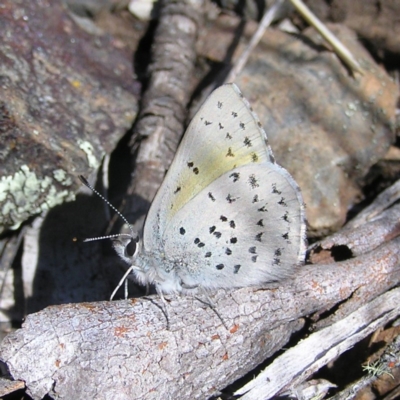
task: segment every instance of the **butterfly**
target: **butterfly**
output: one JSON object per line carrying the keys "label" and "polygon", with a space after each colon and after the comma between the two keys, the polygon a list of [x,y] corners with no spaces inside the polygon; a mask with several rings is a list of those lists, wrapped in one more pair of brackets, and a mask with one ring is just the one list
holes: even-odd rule
{"label": "butterfly", "polygon": [[295,267],[304,261],[306,246],[306,231],[304,206],[300,189],[289,173],[276,163],[265,132],[256,114],[235,84],[226,84],[213,91],[196,114],[187,129],[165,178],[153,201],[145,221],[142,240],[134,233],[117,235],[114,239],[114,247],[120,257],[128,263],[136,281],[148,287],[152,283],[163,300],[163,294],[184,292],[194,288],[211,289],[245,287],[283,279],[293,274]]}

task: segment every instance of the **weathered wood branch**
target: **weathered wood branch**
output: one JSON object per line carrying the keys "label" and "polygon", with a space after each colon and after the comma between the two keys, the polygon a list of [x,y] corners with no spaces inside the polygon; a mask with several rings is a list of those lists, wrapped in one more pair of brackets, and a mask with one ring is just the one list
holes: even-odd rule
{"label": "weathered wood branch", "polygon": [[[140,146],[134,166],[134,173],[128,189],[130,196],[126,201],[123,212],[130,220],[134,220],[138,217],[146,215],[150,204],[156,193],[173,158],[184,130],[187,106],[190,101],[193,72],[196,59],[196,41],[203,14],[203,0],[186,0],[184,1],[165,1],[161,2],[160,16],[151,49],[151,62],[147,72],[149,76],[141,102],[141,108],[139,116],[133,129],[134,133],[130,143],[132,153],[136,152],[140,139]],[[143,221],[138,221],[136,228],[140,229]]]}
{"label": "weathered wood branch", "polygon": [[[339,303],[346,312],[382,294],[400,282],[400,237],[380,245],[372,251],[349,260],[321,265],[307,265],[300,269],[293,280],[288,280],[278,287],[246,288],[233,291],[220,290],[211,297],[229,327],[228,332],[214,313],[191,296],[169,297],[170,331],[166,330],[166,320],[160,308],[160,300],[155,297],[134,300],[54,306],[28,317],[22,329],[8,336],[0,346],[0,359],[6,363],[14,379],[25,380],[29,395],[38,399],[48,393],[55,397],[61,397],[124,398],[150,399],[159,398],[160,392],[167,398],[206,398],[250,371],[281,348],[295,331],[301,329],[304,317],[316,313],[326,312]],[[349,300],[353,307],[344,307]]]}
{"label": "weathered wood branch", "polygon": [[295,347],[287,351],[277,359],[253,380],[239,390],[234,394],[242,395],[241,400],[267,400],[282,390],[295,392],[296,387],[329,362],[333,360],[379,328],[395,318],[400,314],[400,289],[393,289],[377,298],[339,321],[311,335],[302,341]]}

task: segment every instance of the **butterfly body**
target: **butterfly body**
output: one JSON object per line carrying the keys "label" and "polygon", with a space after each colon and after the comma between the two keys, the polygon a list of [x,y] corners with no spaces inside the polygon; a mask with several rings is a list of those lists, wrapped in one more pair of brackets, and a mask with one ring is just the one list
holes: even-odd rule
{"label": "butterfly body", "polygon": [[154,284],[159,293],[181,292],[189,288],[200,287],[208,289],[242,287],[280,280],[291,275],[297,265],[303,263],[306,245],[304,206],[299,188],[288,172],[276,164],[265,133],[256,115],[235,85],[229,84],[216,89],[209,97],[192,120],[179,147],[174,160],[153,202],[146,219],[142,242],[135,240],[137,245],[134,253],[127,252],[128,246],[133,238],[123,236],[115,241],[114,246],[121,257],[132,265],[132,270],[138,282],[145,285]]}

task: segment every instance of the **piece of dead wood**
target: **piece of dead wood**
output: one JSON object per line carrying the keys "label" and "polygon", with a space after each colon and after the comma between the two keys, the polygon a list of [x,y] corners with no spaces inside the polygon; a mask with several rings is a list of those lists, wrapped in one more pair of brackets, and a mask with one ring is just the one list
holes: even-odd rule
{"label": "piece of dead wood", "polygon": [[333,360],[379,328],[395,318],[400,314],[400,289],[393,289],[377,298],[339,321],[311,335],[302,341],[295,347],[287,351],[279,357],[253,380],[234,393],[238,395],[242,395],[241,400],[263,400],[269,399],[283,389],[289,389],[289,384],[293,389],[329,362]]}
{"label": "piece of dead wood", "polygon": [[[378,196],[375,201],[350,222],[340,231],[311,246],[309,257],[310,261],[314,263],[328,263],[371,253],[381,245],[389,242],[400,234],[399,219],[400,221],[400,206],[396,203],[400,196],[399,185],[400,187],[400,181],[397,181]],[[379,282],[375,282],[372,287],[366,284],[361,286],[355,290],[350,299],[339,306],[335,313],[323,320],[316,322],[314,329],[319,329],[341,319],[378,295],[384,291],[379,291]],[[379,268],[379,265],[371,265],[371,268]]]}
{"label": "piece of dead wood", "polygon": [[[161,392],[165,398],[207,398],[244,375],[284,346],[292,334],[303,326],[304,317],[315,313],[329,315],[336,311],[335,304],[345,304],[360,292],[370,301],[400,282],[400,238],[396,238],[367,253],[345,261],[319,265],[307,265],[300,269],[294,279],[286,281],[279,287],[247,288],[231,291],[220,290],[211,296],[229,328],[228,332],[214,313],[191,296],[175,297],[169,295],[170,331],[166,330],[166,322],[157,297],[144,298],[135,300],[54,306],[27,317],[22,329],[6,337],[0,347],[0,358],[7,365],[13,378],[25,381],[28,393],[37,400],[48,393],[55,398],[90,398],[103,399],[116,398],[157,399]],[[292,373],[294,378],[300,373],[307,373],[303,370]],[[359,321],[361,328],[366,321]]]}
{"label": "piece of dead wood", "polygon": [[399,180],[379,194],[373,202],[373,203],[365,208],[354,218],[346,225],[346,229],[356,228],[360,226],[368,221],[372,220],[377,217],[379,217],[382,212],[392,206],[395,202],[399,200],[400,196],[400,180]]}
{"label": "piece of dead wood", "polygon": [[311,248],[311,253],[310,257],[314,263],[328,259],[332,261],[340,257],[351,257],[366,253],[377,247],[381,244],[399,235],[400,231],[400,205],[397,204],[392,207],[381,212],[356,228],[350,225],[320,242],[314,244]]}
{"label": "piece of dead wood", "polygon": [[[184,130],[186,110],[192,91],[190,89],[196,57],[196,43],[198,28],[201,23],[203,0],[192,1],[174,1],[162,2],[158,24],[151,49],[152,61],[148,68],[149,78],[146,89],[142,98],[139,118],[134,127],[134,135],[130,143],[133,154],[136,150],[138,145],[138,140],[142,140],[135,163],[133,179],[130,183],[128,191],[130,198],[126,200],[123,212],[130,220],[145,215],[156,193],[173,158]],[[140,228],[144,221],[138,221],[134,228]],[[130,218],[131,213],[134,217]]]}
{"label": "piece of dead wood", "polygon": [[24,382],[20,381],[12,381],[8,379],[2,378],[0,378],[0,394],[1,398],[11,393],[13,393],[18,390],[24,389],[25,385]]}

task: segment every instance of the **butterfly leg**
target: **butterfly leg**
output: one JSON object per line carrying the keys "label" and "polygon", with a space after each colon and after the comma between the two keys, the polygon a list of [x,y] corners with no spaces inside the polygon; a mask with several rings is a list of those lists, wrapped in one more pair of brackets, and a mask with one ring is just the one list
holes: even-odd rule
{"label": "butterfly leg", "polygon": [[[110,297],[110,301],[112,301],[116,293],[119,289],[127,280],[128,275],[132,272],[135,267],[133,264],[126,272],[123,276],[121,280],[119,282],[117,286],[112,293]],[[127,283],[126,283],[125,290],[125,299],[127,299]]]}
{"label": "butterfly leg", "polygon": [[146,286],[146,290],[145,295],[148,296],[150,292],[150,285],[147,281]]}
{"label": "butterfly leg", "polygon": [[128,298],[128,279],[125,279],[124,284],[124,299],[127,300]]}
{"label": "butterfly leg", "polygon": [[197,300],[211,308],[217,316],[221,321],[225,328],[228,330],[228,328],[225,322],[219,312],[217,311],[216,306],[210,297],[204,287],[198,284],[194,285],[189,285],[181,281],[181,284],[182,288],[187,289],[189,290],[198,288],[202,293],[206,299],[206,301],[205,301],[200,298],[196,296],[195,297]]}
{"label": "butterfly leg", "polygon": [[163,295],[163,293],[159,286],[156,282],[155,285],[156,291],[160,298],[163,304],[163,308],[162,306],[161,309],[165,316],[167,321],[167,330],[170,330],[170,319],[168,310],[167,303]]}

